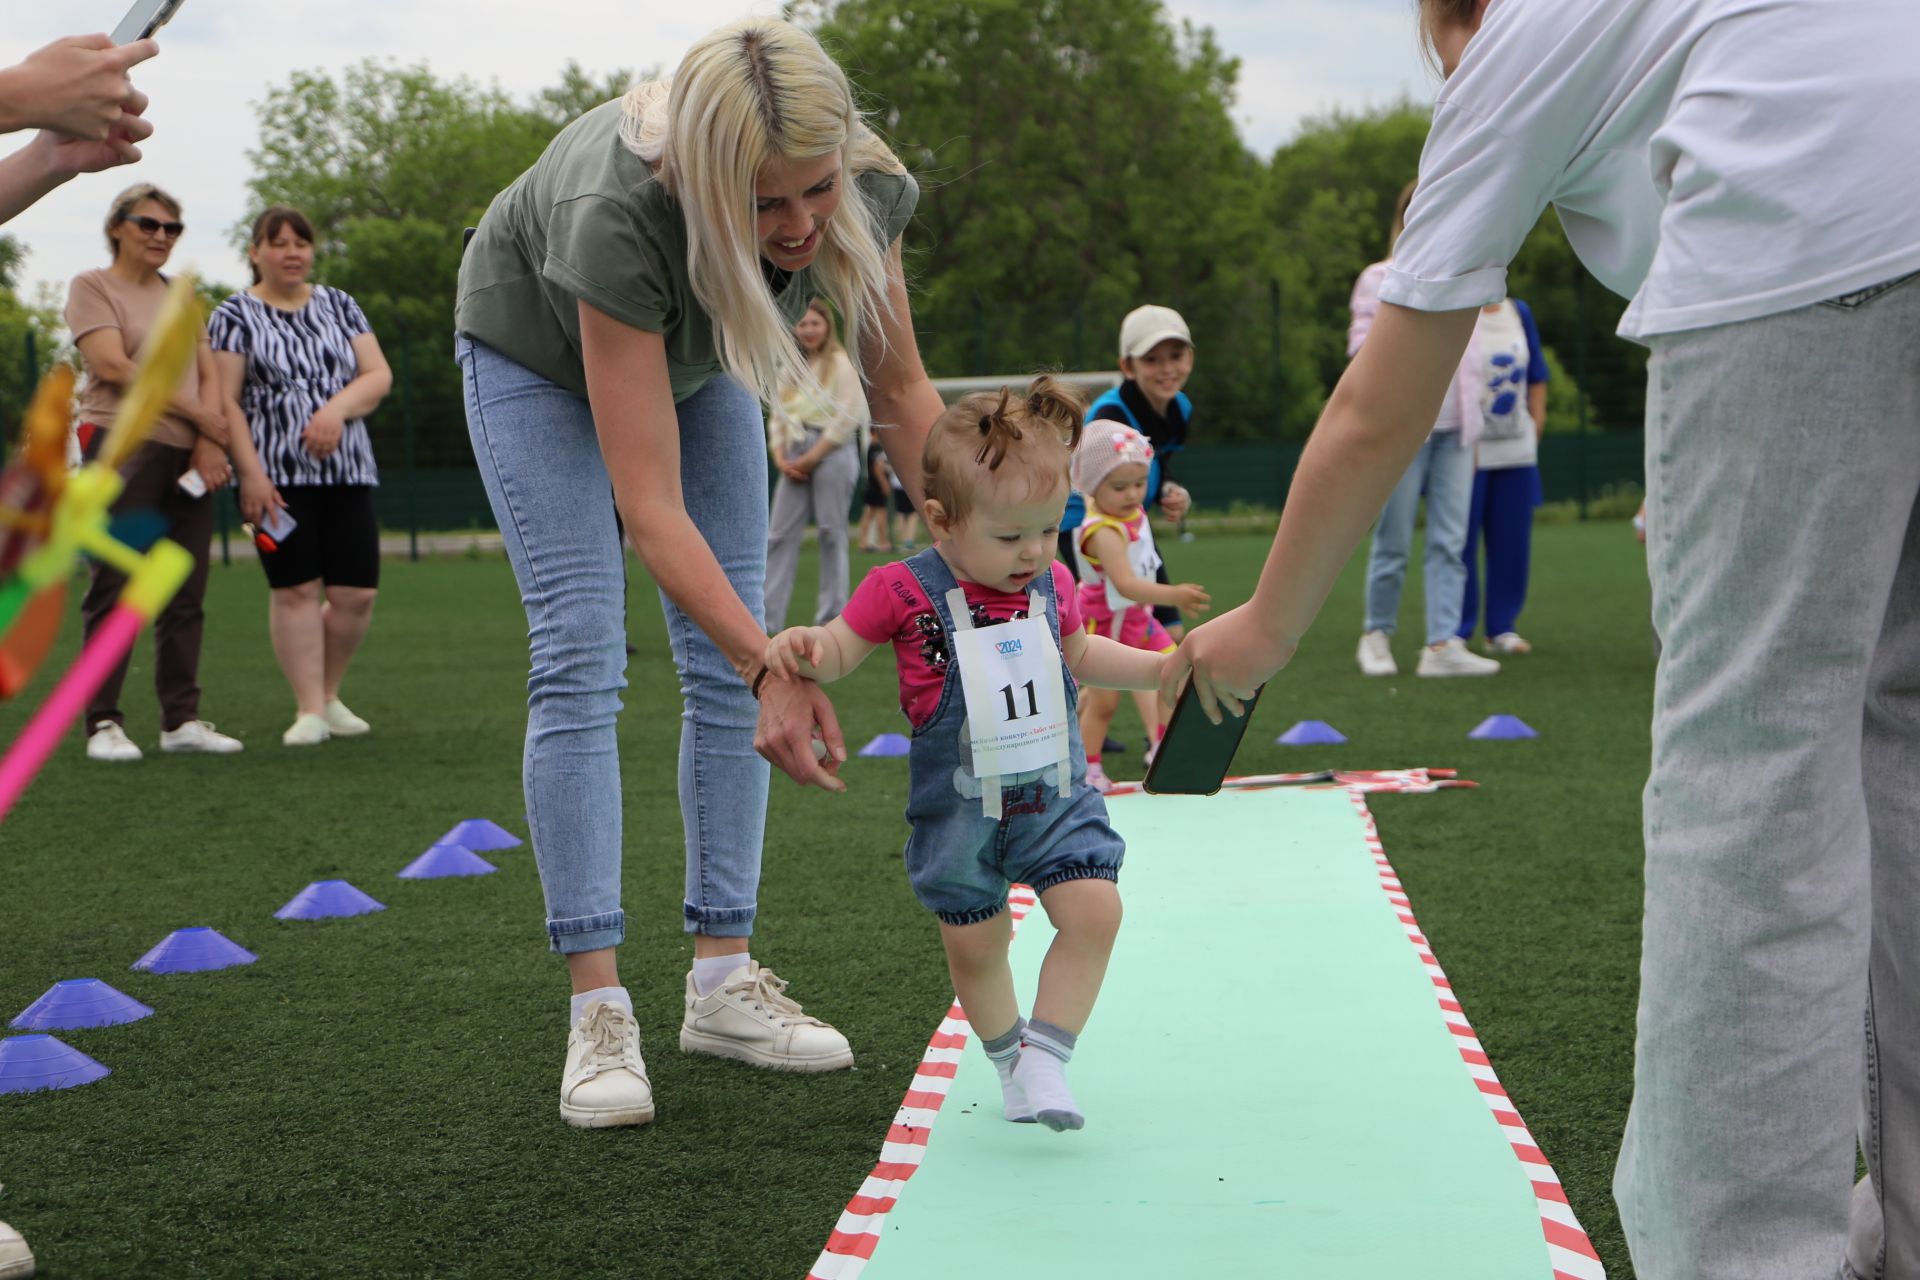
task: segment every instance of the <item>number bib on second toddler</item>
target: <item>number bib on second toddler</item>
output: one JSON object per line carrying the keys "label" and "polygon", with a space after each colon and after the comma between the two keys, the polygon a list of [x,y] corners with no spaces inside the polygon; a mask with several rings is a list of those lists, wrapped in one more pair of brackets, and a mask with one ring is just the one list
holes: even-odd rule
{"label": "number bib on second toddler", "polygon": [[1054,767],[1056,789],[1065,797],[1072,792],[1070,719],[1059,651],[1054,641],[1044,598],[1037,590],[1030,594],[1029,616],[986,628],[973,628],[964,592],[957,588],[947,592],[947,604],[954,620],[953,657],[958,669],[969,722],[973,773],[982,780],[982,813],[996,819],[1002,816],[1000,778]]}

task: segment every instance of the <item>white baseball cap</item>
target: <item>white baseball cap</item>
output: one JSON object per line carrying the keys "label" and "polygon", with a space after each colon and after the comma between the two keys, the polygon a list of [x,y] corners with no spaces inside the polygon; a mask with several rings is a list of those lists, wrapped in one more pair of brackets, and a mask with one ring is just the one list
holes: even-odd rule
{"label": "white baseball cap", "polygon": [[1123,320],[1120,337],[1120,355],[1122,359],[1143,356],[1162,340],[1176,339],[1192,347],[1189,328],[1179,313],[1170,308],[1156,305],[1143,305],[1130,312]]}

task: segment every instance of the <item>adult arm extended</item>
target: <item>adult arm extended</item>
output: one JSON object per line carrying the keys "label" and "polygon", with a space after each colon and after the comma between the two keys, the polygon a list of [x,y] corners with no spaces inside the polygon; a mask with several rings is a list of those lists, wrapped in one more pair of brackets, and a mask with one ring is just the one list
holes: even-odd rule
{"label": "adult arm extended", "polygon": [[1274,543],[1251,601],[1193,629],[1163,667],[1162,694],[1172,699],[1189,673],[1204,711],[1217,723],[1222,711],[1242,715],[1244,699],[1288,662],[1342,569],[1429,432],[1450,387],[1474,325],[1475,309],[1428,313],[1383,303],[1369,335],[1338,383],[1297,467]]}
{"label": "adult arm extended", "polygon": [[862,334],[860,361],[873,421],[888,427],[877,434],[888,459],[917,509],[924,498],[921,483],[921,455],[928,432],[945,407],[925,370],[918,353],[902,266],[901,245],[897,239],[889,250],[887,273],[888,307],[884,310],[880,334]]}
{"label": "adult arm extended", "polygon": [[[588,396],[602,453],[613,486],[615,503],[634,549],[666,595],[711,639],[743,679],[752,685],[763,669],[768,638],[761,624],[738,595],[686,510],[681,482],[681,447],[662,334],[635,329],[581,300],[578,305]],[[811,742],[816,723],[827,745],[832,769],[845,758],[845,748],[830,705],[812,682],[786,679],[763,680],[758,749],[797,781],[842,791],[845,786],[813,757]],[[780,730],[778,743],[765,743],[770,719]]]}

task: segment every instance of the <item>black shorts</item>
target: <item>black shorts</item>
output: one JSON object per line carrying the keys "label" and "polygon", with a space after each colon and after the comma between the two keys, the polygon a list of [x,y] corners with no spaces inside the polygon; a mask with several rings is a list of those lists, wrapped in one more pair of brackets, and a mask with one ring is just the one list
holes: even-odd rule
{"label": "black shorts", "polygon": [[869,446],[865,458],[866,479],[863,500],[866,508],[884,509],[888,504],[889,486],[876,478],[874,464],[881,456],[881,446],[874,444]]}
{"label": "black shorts", "polygon": [[893,489],[892,494],[894,510],[898,515],[905,516],[916,514],[916,509],[905,489]]}
{"label": "black shorts", "polygon": [[379,531],[372,485],[291,485],[278,487],[297,526],[275,551],[259,556],[270,585],[275,588],[293,587],[317,580],[331,586],[377,589],[379,578]]}

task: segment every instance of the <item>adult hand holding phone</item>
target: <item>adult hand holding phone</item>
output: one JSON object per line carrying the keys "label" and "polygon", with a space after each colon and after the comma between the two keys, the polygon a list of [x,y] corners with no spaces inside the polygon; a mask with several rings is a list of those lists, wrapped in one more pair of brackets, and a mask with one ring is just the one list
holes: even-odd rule
{"label": "adult hand holding phone", "polygon": [[1290,661],[1297,645],[1273,635],[1254,614],[1249,604],[1244,604],[1190,630],[1178,649],[1163,661],[1161,673],[1161,696],[1170,705],[1177,703],[1184,685],[1191,681],[1199,708],[1210,722],[1220,725],[1223,715],[1240,717],[1258,689]]}
{"label": "adult hand holding phone", "polygon": [[158,54],[158,44],[149,38],[118,46],[104,33],[62,38],[33,53],[17,65],[0,70],[0,133],[27,128],[47,129],[76,140],[105,143],[129,114],[137,116],[147,100],[134,89],[128,74],[130,68]]}

